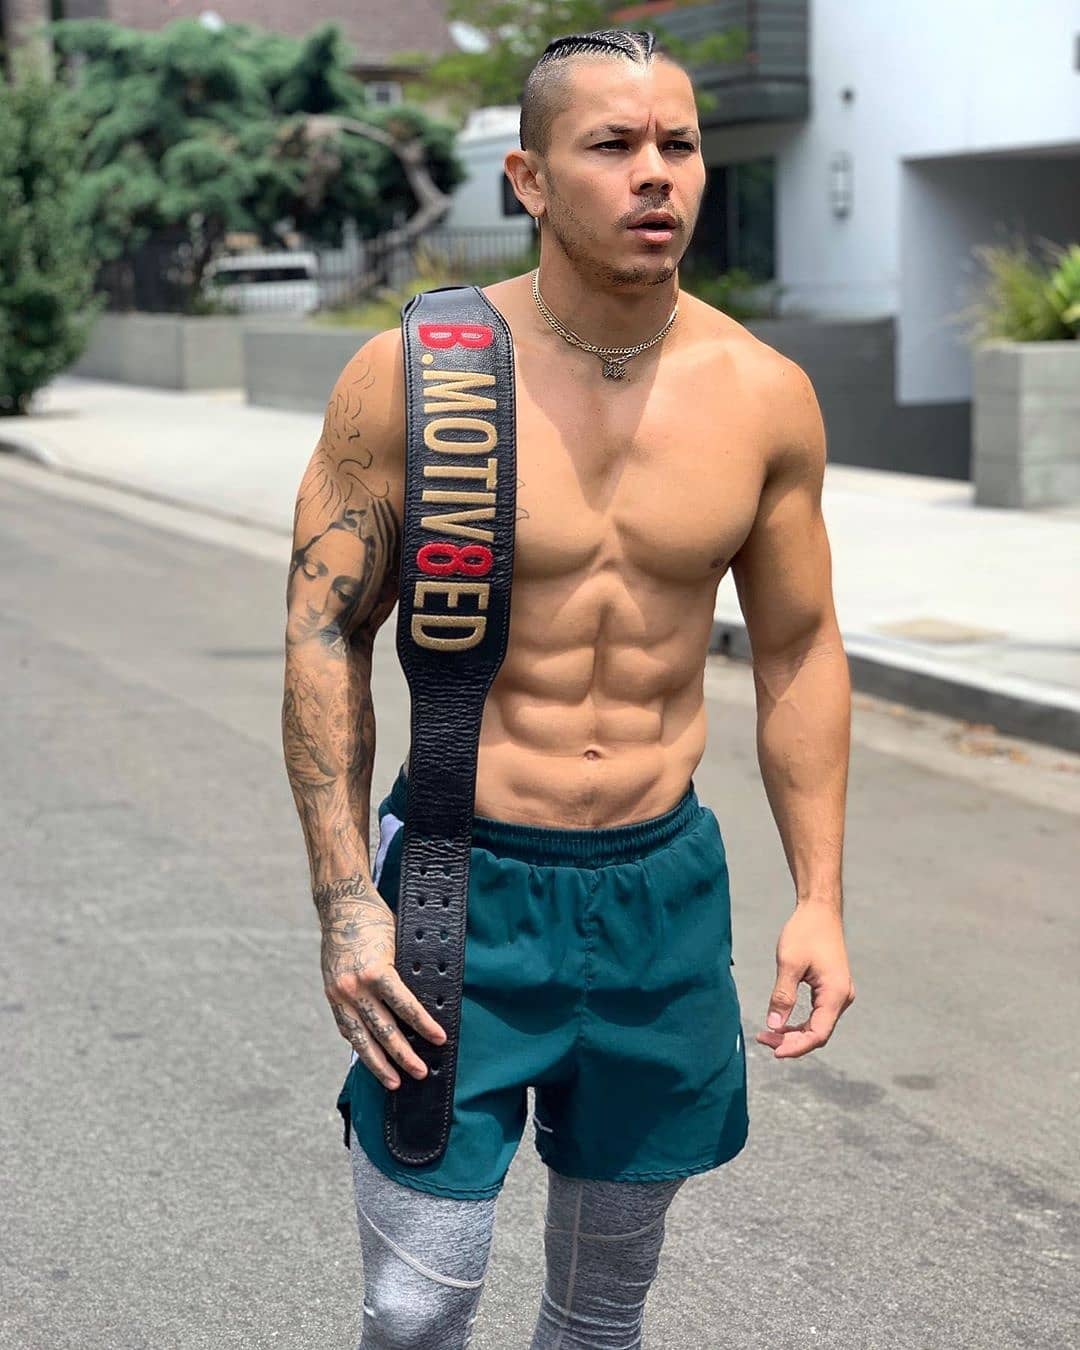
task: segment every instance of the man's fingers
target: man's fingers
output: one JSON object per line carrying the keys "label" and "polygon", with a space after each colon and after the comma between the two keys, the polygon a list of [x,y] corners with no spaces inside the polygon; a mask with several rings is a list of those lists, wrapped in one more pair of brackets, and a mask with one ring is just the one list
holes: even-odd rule
{"label": "man's fingers", "polygon": [[774,1049],[777,1057],[795,1057],[803,1055],[823,1045],[829,1040],[839,1018],[846,1005],[846,1000],[838,997],[834,999],[823,1000],[815,1004],[806,1020],[796,1025],[785,1025],[777,1029],[768,1029],[756,1034],[757,1041]]}
{"label": "man's fingers", "polygon": [[824,1044],[831,1036],[837,1022],[845,1007],[845,1000],[839,995],[825,996],[813,1006],[805,1026],[814,1035],[822,1038],[820,1043]]}
{"label": "man's fingers", "polygon": [[442,1045],[446,1040],[446,1032],[405,985],[394,966],[381,964],[379,968],[338,980],[325,989],[342,1035],[349,1041],[366,1067],[389,1089],[401,1086],[392,1059],[419,1080],[427,1076],[428,1069],[422,1058],[414,1051],[397,1020],[413,1027],[435,1044]]}
{"label": "man's fingers", "polygon": [[774,1058],[802,1056],[819,1047],[822,1043],[816,1035],[809,1032],[803,1027],[785,1029],[781,1040],[774,1048]]}
{"label": "man's fingers", "polygon": [[428,1012],[403,981],[396,968],[390,967],[379,975],[374,982],[376,992],[398,1018],[414,1028],[436,1045],[445,1044],[446,1031]]}
{"label": "man's fingers", "polygon": [[769,1001],[766,1023],[770,1030],[778,1030],[783,1027],[796,1004],[799,979],[794,973],[784,972],[777,980]]}
{"label": "man's fingers", "polygon": [[335,1019],[343,1036],[349,1041],[366,1067],[388,1088],[397,1088],[400,1084],[400,1079],[377,1043],[370,1029],[358,1016],[354,1010],[339,1002],[332,1000],[331,1005]]}
{"label": "man's fingers", "polygon": [[830,1019],[824,1009],[819,1007],[814,1009],[808,1019],[798,1026],[785,1028],[779,1033],[767,1033],[779,1035],[780,1039],[774,1046],[775,1057],[799,1057],[819,1048],[829,1040],[840,1010],[836,1009]]}
{"label": "man's fingers", "polygon": [[363,988],[355,1000],[360,1015],[384,1048],[415,1077],[424,1078],[428,1072],[426,1064],[411,1048],[396,1022],[380,1001]]}

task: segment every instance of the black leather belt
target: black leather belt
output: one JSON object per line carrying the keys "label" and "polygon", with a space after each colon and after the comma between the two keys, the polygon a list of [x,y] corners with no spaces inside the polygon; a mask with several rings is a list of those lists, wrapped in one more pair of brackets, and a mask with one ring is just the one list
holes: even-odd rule
{"label": "black leather belt", "polygon": [[402,1072],[400,1087],[385,1094],[384,1135],[389,1152],[400,1164],[421,1165],[437,1160],[446,1150],[452,1117],[464,969],[467,897],[478,744],[485,699],[506,652],[514,551],[516,467],[513,345],[507,323],[477,287],[440,288],[415,295],[403,310],[407,447],[397,647],[411,693],[411,742],[396,931],[396,968],[407,986],[448,1033],[445,1044],[437,1047],[412,1027],[399,1023],[411,1047],[429,1068],[423,1080]]}

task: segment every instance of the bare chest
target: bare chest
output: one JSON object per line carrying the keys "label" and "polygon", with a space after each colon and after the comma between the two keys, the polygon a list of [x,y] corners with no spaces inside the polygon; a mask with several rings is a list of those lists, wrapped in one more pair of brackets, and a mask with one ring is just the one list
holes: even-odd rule
{"label": "bare chest", "polygon": [[567,387],[552,391],[526,371],[519,375],[517,394],[518,450],[518,510],[516,572],[520,577],[551,578],[608,566],[644,573],[671,584],[692,584],[724,570],[753,524],[764,475],[764,456],[754,411],[725,400],[719,390],[707,391],[669,378],[648,388]]}

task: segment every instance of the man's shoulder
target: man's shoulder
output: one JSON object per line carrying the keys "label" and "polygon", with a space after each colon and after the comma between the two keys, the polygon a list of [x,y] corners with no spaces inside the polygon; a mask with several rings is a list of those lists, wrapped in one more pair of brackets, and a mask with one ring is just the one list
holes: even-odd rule
{"label": "man's shoulder", "polygon": [[351,356],[337,376],[326,405],[322,434],[323,451],[337,461],[356,460],[369,463],[377,457],[389,468],[403,458],[405,426],[401,330],[395,328],[380,332],[367,339]]}
{"label": "man's shoulder", "polygon": [[763,387],[790,385],[809,384],[809,377],[797,363],[753,333],[747,326],[720,310],[695,297],[683,293],[680,297],[680,307],[685,306],[693,328],[695,352],[699,359],[733,367],[742,378],[761,383]]}
{"label": "man's shoulder", "polygon": [[400,327],[395,327],[375,333],[363,342],[346,363],[338,377],[337,384],[352,387],[356,382],[371,378],[382,379],[393,376],[402,364],[402,343]]}
{"label": "man's shoulder", "polygon": [[813,425],[821,416],[813,384],[802,366],[755,335],[743,324],[693,296],[687,296],[688,310],[694,325],[693,359],[706,367],[697,373],[710,375],[713,387],[720,385],[742,400],[750,400],[759,407],[780,440],[785,441],[794,433],[796,439],[802,439],[802,431],[813,432]]}
{"label": "man's shoulder", "polygon": [[750,331],[744,324],[693,297],[688,297],[695,330],[694,357],[705,364],[713,387],[722,382],[727,389],[760,410],[770,450],[785,450],[802,447],[813,459],[823,454],[821,414],[813,384],[807,372],[793,360]]}

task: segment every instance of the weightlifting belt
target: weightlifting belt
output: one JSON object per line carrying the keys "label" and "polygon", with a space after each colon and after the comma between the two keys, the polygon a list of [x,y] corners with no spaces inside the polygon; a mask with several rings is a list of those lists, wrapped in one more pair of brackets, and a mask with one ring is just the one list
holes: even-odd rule
{"label": "weightlifting belt", "polygon": [[399,1020],[403,1034],[429,1071],[421,1081],[403,1071],[399,1088],[385,1094],[384,1136],[389,1152],[400,1163],[416,1166],[436,1161],[446,1150],[452,1117],[465,953],[466,914],[478,744],[485,699],[506,651],[514,550],[516,478],[513,346],[508,325],[477,287],[440,288],[415,295],[403,309],[407,446],[397,648],[411,694],[411,741],[396,930],[396,967],[406,985],[448,1034],[441,1047]]}

